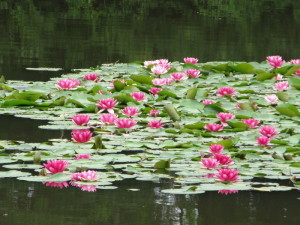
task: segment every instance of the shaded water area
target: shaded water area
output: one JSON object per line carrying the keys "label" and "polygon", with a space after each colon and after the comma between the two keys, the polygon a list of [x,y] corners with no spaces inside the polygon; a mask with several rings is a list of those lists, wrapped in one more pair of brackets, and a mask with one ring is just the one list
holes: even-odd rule
{"label": "shaded water area", "polygon": [[184,57],[191,56],[200,58],[200,62],[225,60],[254,61],[263,61],[267,55],[279,54],[288,59],[298,57],[299,41],[299,35],[297,31],[300,21],[300,2],[289,0],[282,1],[278,0],[225,0],[188,0],[184,1],[176,0],[169,0],[161,2],[145,0],[112,0],[108,1],[56,0],[50,1],[46,0],[34,1],[36,0],[16,1],[5,0],[0,2],[0,74],[4,74],[9,79],[44,80],[53,75],[42,73],[33,73],[23,68],[30,67],[61,67],[65,69],[84,68],[112,62],[129,62],[137,60],[149,60],[159,58],[167,58],[172,61],[180,60]]}
{"label": "shaded water area", "polygon": [[[27,224],[36,225],[40,224],[49,225],[80,225],[85,224],[96,225],[115,225],[122,224],[126,225],[139,224],[187,224],[191,225],[206,224],[212,225],[217,224],[229,225],[240,224],[246,225],[291,224],[297,224],[299,221],[298,215],[299,207],[299,193],[296,191],[275,193],[249,192],[242,192],[238,194],[228,195],[222,195],[215,192],[210,192],[200,195],[178,195],[164,194],[159,191],[163,188],[168,188],[168,183],[157,184],[150,182],[144,182],[128,181],[120,183],[118,190],[104,190],[92,193],[86,193],[74,188],[71,188],[59,190],[47,187],[39,183],[32,183],[17,181],[14,179],[2,179],[0,182],[0,189],[2,194],[0,198],[0,225],[5,224],[22,225]],[[130,188],[139,188],[143,191],[129,191]]]}
{"label": "shaded water area", "polygon": [[[263,61],[267,55],[279,54],[288,60],[292,58],[299,58],[299,36],[297,32],[300,22],[300,2],[288,0],[238,0],[195,0],[183,1],[179,0],[158,2],[146,0],[103,0],[99,1],[65,0],[36,0],[14,1],[0,1],[0,75],[5,75],[6,79],[45,81],[54,76],[59,76],[70,69],[94,67],[103,63],[140,61],[161,58],[181,61],[184,56],[198,57],[201,62],[229,60],[248,61]],[[245,191],[225,196],[212,191],[199,195],[175,195],[159,193],[162,187],[169,188],[170,184],[132,181],[121,182],[116,190],[99,190],[94,193],[83,192],[73,187],[65,189],[50,188],[38,183],[31,183],[4,178],[0,180],[0,225],[70,224],[168,224],[260,224],[264,225],[297,224],[300,220],[297,216],[299,209],[299,191],[265,193]],[[54,138],[69,138],[71,134],[58,131],[41,130],[37,127],[47,122],[7,116],[0,116],[0,140],[19,140],[29,142],[42,142]],[[57,72],[39,72],[25,69],[29,67],[57,67],[65,70]],[[137,188],[141,191],[128,191],[127,188]]]}

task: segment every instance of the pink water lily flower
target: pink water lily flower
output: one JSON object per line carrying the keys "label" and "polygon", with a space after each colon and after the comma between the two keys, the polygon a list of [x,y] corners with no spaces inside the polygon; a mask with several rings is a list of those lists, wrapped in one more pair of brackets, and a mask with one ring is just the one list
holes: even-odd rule
{"label": "pink water lily flower", "polygon": [[261,136],[261,137],[256,138],[258,145],[267,146],[268,146],[269,142],[270,142],[270,138],[269,138],[265,136]]}
{"label": "pink water lily flower", "polygon": [[285,90],[289,89],[289,86],[288,81],[283,81],[275,83],[274,91],[275,90]]}
{"label": "pink water lily flower", "polygon": [[168,62],[167,64],[159,64],[165,67],[166,70],[167,68],[168,72],[171,68],[171,66]]}
{"label": "pink water lily flower", "polygon": [[157,79],[153,79],[152,82],[153,84],[158,86],[169,85],[171,83],[172,79],[170,78],[155,78]]}
{"label": "pink water lily flower", "polygon": [[122,112],[123,115],[130,116],[130,117],[134,116],[138,116],[141,114],[137,112],[139,111],[139,109],[135,107],[125,107]]}
{"label": "pink water lily flower", "polygon": [[156,88],[154,87],[150,89],[150,92],[154,95],[158,95],[158,92],[162,91],[164,89],[160,88]]}
{"label": "pink water lily flower", "polygon": [[222,113],[217,114],[217,118],[219,118],[221,122],[225,125],[227,125],[226,121],[229,119],[234,119],[235,117],[235,115],[230,113],[226,113],[220,112]]}
{"label": "pink water lily flower", "polygon": [[157,110],[150,110],[149,116],[152,117],[158,117],[159,113],[159,111]]}
{"label": "pink water lily flower", "polygon": [[83,78],[83,79],[87,80],[96,81],[98,80],[98,74],[86,74],[88,75],[84,75]]}
{"label": "pink water lily flower", "polygon": [[230,156],[229,156],[222,154],[214,154],[214,159],[215,159],[222,165],[230,165],[234,162],[233,161]]}
{"label": "pink water lily flower", "polygon": [[71,134],[72,138],[76,141],[80,143],[84,143],[88,142],[91,138],[92,136],[92,132],[90,130],[86,129],[82,130],[73,130]]}
{"label": "pink water lily flower", "polygon": [[235,89],[230,87],[222,87],[218,89],[217,92],[221,97],[228,96],[226,95],[234,96],[235,94]]}
{"label": "pink water lily flower", "polygon": [[91,157],[89,154],[80,154],[75,156],[75,160],[85,159],[89,159],[90,161]]}
{"label": "pink water lily flower", "polygon": [[215,101],[209,100],[203,100],[202,104],[203,102],[203,105],[207,105],[217,103]]}
{"label": "pink water lily flower", "polygon": [[164,79],[156,78],[157,79],[153,79],[152,82],[154,85],[160,86],[165,85],[165,80]]}
{"label": "pink water lily flower", "polygon": [[100,108],[101,108],[100,112],[104,111],[105,110],[106,110],[111,113],[114,113],[114,108],[118,103],[115,99],[111,98],[107,98],[109,99],[103,99],[99,100],[99,101],[96,105]]}
{"label": "pink water lily flower", "polygon": [[198,62],[198,58],[186,57],[185,59],[184,57],[184,62],[187,63],[193,63],[194,64]]}
{"label": "pink water lily flower", "polygon": [[265,100],[268,102],[273,104],[277,102],[278,100],[278,99],[277,95],[273,94],[265,96]]}
{"label": "pink water lily flower", "polygon": [[151,68],[152,73],[158,75],[164,74],[168,72],[168,71],[167,67],[163,64],[158,64],[154,66]]}
{"label": "pink water lily flower", "polygon": [[65,181],[60,183],[56,182],[43,182],[43,184],[45,184],[47,186],[52,187],[56,187],[60,188],[60,189],[69,187],[69,185],[67,181]]}
{"label": "pink water lily flower", "polygon": [[261,126],[259,130],[259,133],[266,137],[271,138],[280,133],[274,130],[276,129],[276,128],[272,126]]}
{"label": "pink water lily flower", "polygon": [[187,78],[184,73],[171,73],[170,75],[172,79],[173,80],[177,82],[187,79]]}
{"label": "pink water lily flower", "polygon": [[162,64],[165,65],[169,63],[168,59],[158,59],[154,61],[158,64]]}
{"label": "pink water lily flower", "polygon": [[290,60],[291,65],[292,64],[295,64],[300,65],[300,59],[294,59]]}
{"label": "pink water lily flower", "polygon": [[206,158],[202,159],[201,163],[205,168],[210,169],[215,169],[219,164],[219,163],[216,159],[212,158]]}
{"label": "pink water lily flower", "polygon": [[84,125],[85,125],[89,122],[90,118],[90,116],[89,115],[80,114],[72,116],[72,121],[77,125],[81,125],[79,126]]}
{"label": "pink water lily flower", "polygon": [[216,123],[212,124],[208,124],[204,126],[205,129],[209,131],[219,131],[223,130],[223,126],[221,124],[217,124]]}
{"label": "pink water lily flower", "polygon": [[218,154],[222,152],[224,148],[224,146],[219,144],[212,144],[214,145],[210,145],[209,149],[211,153],[216,154]]}
{"label": "pink water lily flower", "polygon": [[146,68],[150,66],[150,65],[157,64],[157,62],[152,60],[153,61],[144,61],[144,67],[146,67]]}
{"label": "pink water lily flower", "polygon": [[146,100],[146,98],[145,93],[141,92],[133,92],[135,93],[131,93],[131,96],[134,100],[138,101],[142,101]]}
{"label": "pink water lily flower", "polygon": [[171,78],[162,78],[163,81],[165,85],[171,85],[169,84],[173,81],[172,80]]}
{"label": "pink water lily flower", "polygon": [[78,80],[74,79],[64,79],[66,80],[61,80],[57,81],[57,85],[60,89],[65,90],[70,90],[75,88],[79,86],[80,82]]}
{"label": "pink water lily flower", "polygon": [[225,195],[238,193],[238,190],[220,190],[219,189],[218,194],[224,194]]}
{"label": "pink water lily flower", "polygon": [[200,71],[195,69],[189,69],[184,72],[188,75],[189,78],[195,78],[199,77],[200,73]]}
{"label": "pink water lily flower", "polygon": [[285,62],[286,61],[282,60],[282,57],[277,55],[273,56],[269,56],[265,59],[267,59],[269,65],[275,67],[273,68],[278,68],[282,66]]}
{"label": "pink water lily flower", "polygon": [[218,171],[220,173],[216,174],[216,176],[219,180],[227,182],[233,182],[237,181],[238,177],[239,177],[238,175],[238,171],[233,169],[223,168]]}
{"label": "pink water lily flower", "polygon": [[103,122],[101,123],[114,124],[115,120],[119,117],[114,114],[101,114],[99,119]]}
{"label": "pink water lily flower", "polygon": [[247,124],[249,128],[256,128],[257,126],[260,122],[260,121],[255,119],[249,118],[250,119],[245,119],[241,121],[246,124]]}
{"label": "pink water lily flower", "polygon": [[93,170],[87,170],[89,171],[85,171],[77,173],[72,174],[71,179],[77,181],[96,181],[98,178],[97,172]]}
{"label": "pink water lily flower", "polygon": [[130,128],[137,124],[137,123],[134,119],[126,118],[121,118],[123,119],[118,119],[115,121],[115,125],[120,128]]}
{"label": "pink water lily flower", "polygon": [[64,171],[67,167],[69,163],[68,161],[62,160],[50,160],[52,161],[48,161],[42,165],[44,165],[44,166],[49,172],[53,174],[58,173],[60,173]]}
{"label": "pink water lily flower", "polygon": [[148,124],[149,127],[154,128],[156,129],[164,127],[163,126],[162,121],[154,120],[152,122],[151,120]]}
{"label": "pink water lily flower", "polygon": [[300,69],[296,69],[298,70],[295,70],[294,74],[291,75],[295,76],[299,76],[300,74]]}

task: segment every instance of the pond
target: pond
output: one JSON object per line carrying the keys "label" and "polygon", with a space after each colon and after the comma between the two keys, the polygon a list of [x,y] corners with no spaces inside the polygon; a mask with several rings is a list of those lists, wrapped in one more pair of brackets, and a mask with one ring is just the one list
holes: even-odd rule
{"label": "pond", "polygon": [[[151,60],[159,58],[167,58],[172,61],[180,61],[187,56],[198,57],[202,62],[213,61],[263,61],[267,55],[281,54],[286,59],[299,58],[298,48],[299,42],[297,31],[300,21],[300,4],[294,1],[267,0],[263,1],[229,1],[212,0],[168,1],[160,2],[131,0],[123,1],[40,1],[28,0],[26,1],[0,1],[0,8],[0,75],[4,75],[9,80],[47,81],[52,77],[57,77],[75,68],[88,68],[106,63]],[[172,184],[168,182],[155,183],[130,180],[120,181],[116,190],[99,190],[95,193],[82,191],[74,187],[62,189],[48,187],[42,184],[19,181],[13,178],[0,178],[0,187],[3,194],[1,198],[0,225],[37,224],[178,224],[285,224],[298,222],[297,213],[299,202],[299,192],[295,190],[286,192],[273,192],[269,193],[250,191],[241,191],[235,194],[223,195],[216,192],[208,192],[198,195],[177,195],[161,193],[161,189],[171,188]],[[64,138],[70,139],[70,131],[38,129],[47,122],[1,115],[0,140],[16,140],[30,142],[44,142],[50,139]],[[52,67],[64,69],[57,71],[36,71],[25,68]]]}
{"label": "pond", "polygon": [[[14,179],[0,179],[0,185],[1,195],[0,200],[1,206],[0,210],[1,216],[0,224],[11,225],[21,225],[28,224],[37,225],[41,224],[50,225],[54,224],[61,225],[72,225],[93,224],[113,225],[122,224],[126,225],[139,224],[187,224],[192,225],[205,224],[209,224],[213,225],[218,224],[230,225],[237,224],[255,224],[259,225],[272,224],[287,224],[291,223],[296,224],[299,222],[298,214],[299,208],[298,191],[265,193],[259,192],[243,192],[233,195],[224,195],[213,192],[209,192],[199,195],[176,195],[164,194],[160,192],[162,187],[166,187],[170,184],[160,184],[149,182],[143,182],[129,181],[121,183],[118,190],[108,190],[91,193],[83,192],[75,188],[64,189],[60,190],[50,188],[43,185],[34,183],[30,184],[24,181],[17,181]],[[143,191],[130,191],[126,189],[141,188]]]}

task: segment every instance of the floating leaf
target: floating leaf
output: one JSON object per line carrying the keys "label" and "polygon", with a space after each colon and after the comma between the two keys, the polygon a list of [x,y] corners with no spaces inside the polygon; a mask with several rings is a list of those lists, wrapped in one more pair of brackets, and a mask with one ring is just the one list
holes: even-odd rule
{"label": "floating leaf", "polygon": [[288,80],[290,81],[288,81],[291,86],[296,88],[296,89],[300,90],[300,78],[296,77],[293,77]]}
{"label": "floating leaf", "polygon": [[207,114],[217,114],[221,112],[226,112],[226,110],[221,107],[220,104],[216,103],[217,104],[213,104],[205,105],[204,108],[204,112]]}
{"label": "floating leaf", "polygon": [[199,89],[195,88],[192,88],[188,90],[186,94],[186,99],[195,99],[195,98],[197,94],[197,90]]}
{"label": "floating leaf", "polygon": [[177,112],[177,111],[172,104],[166,104],[164,107],[165,110],[170,117],[173,121],[179,121],[180,119],[180,117],[178,113]]}
{"label": "floating leaf", "polygon": [[254,73],[254,69],[253,65],[252,65],[248,63],[242,63],[235,65],[231,66],[232,69],[237,72],[244,73],[242,74],[247,74]]}
{"label": "floating leaf", "polygon": [[246,123],[240,122],[239,121],[234,119],[229,119],[231,120],[226,120],[226,122],[230,127],[237,128],[244,128],[244,129],[248,128],[248,125]]}
{"label": "floating leaf", "polygon": [[285,92],[278,92],[277,95],[278,99],[284,102],[288,102],[288,94]]}
{"label": "floating leaf", "polygon": [[170,168],[170,159],[168,160],[161,160],[155,163],[154,168],[157,169],[161,169]]}
{"label": "floating leaf", "polygon": [[9,177],[17,177],[30,176],[31,174],[32,173],[18,171],[16,170],[12,170],[8,171],[0,171],[0,178]]}
{"label": "floating leaf", "polygon": [[50,68],[44,67],[40,67],[38,68],[26,68],[26,70],[42,71],[56,72],[64,69],[60,68]]}
{"label": "floating leaf", "polygon": [[273,73],[262,72],[264,73],[260,73],[256,75],[256,79],[259,81],[263,81],[266,80],[271,79],[276,75]]}
{"label": "floating leaf", "polygon": [[131,75],[130,78],[135,81],[142,84],[148,84],[152,85],[152,80],[155,79],[149,76],[141,75]]}
{"label": "floating leaf", "polygon": [[285,103],[280,105],[275,108],[277,111],[283,115],[291,117],[300,116],[300,112],[298,110],[294,105]]}

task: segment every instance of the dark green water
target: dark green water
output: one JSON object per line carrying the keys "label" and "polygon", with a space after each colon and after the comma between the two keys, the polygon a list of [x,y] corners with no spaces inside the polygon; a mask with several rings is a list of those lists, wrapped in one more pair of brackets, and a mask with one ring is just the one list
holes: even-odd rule
{"label": "dark green water", "polygon": [[[23,182],[12,179],[1,179],[0,184],[0,225],[36,225],[40,224],[47,225],[129,225],[154,224],[175,225],[179,224],[194,225],[214,225],[218,224],[227,225],[274,225],[299,224],[299,203],[297,191],[264,193],[258,192],[243,192],[231,195],[222,195],[215,192],[210,192],[200,195],[173,195],[160,193],[161,188],[168,188],[169,184],[155,184],[151,182],[132,182],[128,181],[120,183],[118,190],[103,190],[93,193],[87,193],[75,188],[61,189],[49,188],[42,184]],[[142,190],[137,192],[128,191],[129,188],[139,188]]]}
{"label": "dark green water", "polygon": [[[113,62],[125,62],[166,58],[173,61],[189,56],[199,58],[201,62],[220,60],[263,61],[267,55],[281,54],[285,59],[299,58],[300,40],[299,36],[300,14],[300,2],[289,0],[168,0],[162,1],[144,0],[15,0],[1,0],[0,5],[0,75],[4,75],[8,79],[37,80],[47,80],[53,76],[58,76],[63,72],[39,72],[24,70],[28,67],[60,67],[67,71],[74,68],[85,68]],[[99,190],[94,193],[82,192],[77,188],[59,189],[47,187],[42,184],[23,182],[12,179],[0,179],[0,225],[107,225],[116,224],[141,225],[172,225],[183,224],[192,225],[196,224],[211,225],[219,224],[226,225],[272,225],[299,224],[299,195],[298,191],[265,193],[257,192],[243,192],[226,196],[213,192],[192,196],[178,196],[160,193],[161,187],[168,188],[169,184],[161,184],[131,181],[118,184],[120,188],[116,190]],[[46,122],[0,116],[0,140],[10,139],[31,142],[41,142],[51,138],[68,138],[69,134],[53,131],[40,130],[36,127]],[[138,188],[142,191],[132,192],[127,188]]]}
{"label": "dark green water", "polygon": [[109,62],[129,62],[137,60],[148,60],[160,58],[167,58],[172,61],[181,59],[188,56],[200,58],[200,62],[226,60],[263,61],[267,55],[279,54],[287,59],[299,57],[299,48],[300,2],[291,0],[168,0],[162,1],[144,0],[18,0],[1,0],[0,5],[0,74],[4,74],[8,79],[45,80],[52,76],[52,73],[41,73],[25,71],[25,67],[61,67],[65,69],[82,68],[98,65]]}

